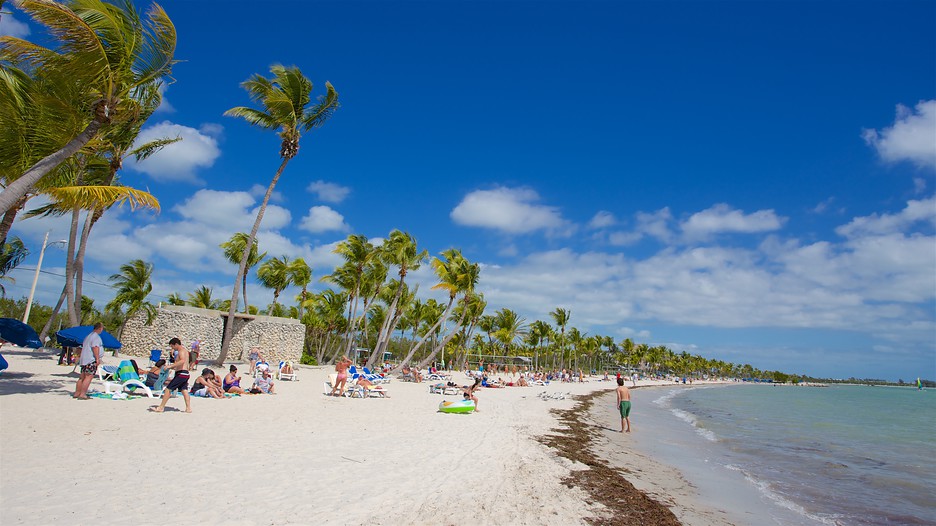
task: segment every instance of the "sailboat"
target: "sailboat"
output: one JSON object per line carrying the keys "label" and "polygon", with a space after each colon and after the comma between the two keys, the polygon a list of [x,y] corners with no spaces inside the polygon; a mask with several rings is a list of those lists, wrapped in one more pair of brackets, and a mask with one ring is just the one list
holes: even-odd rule
{"label": "sailboat", "polygon": [[917,386],[918,390],[923,390],[923,386],[922,383],[921,378],[918,377],[917,380]]}

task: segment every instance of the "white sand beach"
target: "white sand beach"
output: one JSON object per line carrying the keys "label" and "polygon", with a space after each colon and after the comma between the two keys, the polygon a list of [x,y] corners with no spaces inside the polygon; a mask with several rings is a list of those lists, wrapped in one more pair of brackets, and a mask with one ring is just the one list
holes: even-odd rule
{"label": "white sand beach", "polygon": [[[77,377],[70,366],[56,366],[57,352],[6,347],[2,351],[11,367],[0,375],[0,523],[7,525],[44,524],[452,524],[504,524],[571,525],[609,515],[586,491],[561,482],[573,470],[585,470],[536,440],[558,424],[550,409],[570,409],[577,403],[571,399],[542,400],[539,392],[582,394],[615,386],[595,378],[585,383],[480,390],[478,413],[462,415],[437,412],[439,401],[458,398],[429,393],[429,383],[390,382],[388,398],[351,399],[324,396],[323,384],[331,368],[299,366],[297,382],[276,381],[277,395],[253,395],[221,400],[198,398],[192,400],[193,414],[185,414],[182,397],[171,399],[164,415],[147,411],[156,401],[144,398],[76,401],[70,397]],[[654,493],[685,524],[728,524],[724,512],[704,507],[678,473],[638,454],[627,456],[627,478],[639,488]],[[608,432],[601,447],[619,452],[628,450],[628,435]],[[456,384],[468,383],[463,372],[452,375]],[[116,365],[122,358],[107,356],[105,363]],[[608,430],[620,424],[609,414]],[[92,390],[103,390],[100,381],[94,380]],[[239,366],[247,384],[246,366]]]}

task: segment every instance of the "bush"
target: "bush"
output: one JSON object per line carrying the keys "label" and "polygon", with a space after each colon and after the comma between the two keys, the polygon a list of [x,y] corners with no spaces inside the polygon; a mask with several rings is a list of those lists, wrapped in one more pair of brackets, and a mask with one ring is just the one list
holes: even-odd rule
{"label": "bush", "polygon": [[307,365],[318,365],[314,356],[304,353],[301,358],[300,360],[300,364]]}

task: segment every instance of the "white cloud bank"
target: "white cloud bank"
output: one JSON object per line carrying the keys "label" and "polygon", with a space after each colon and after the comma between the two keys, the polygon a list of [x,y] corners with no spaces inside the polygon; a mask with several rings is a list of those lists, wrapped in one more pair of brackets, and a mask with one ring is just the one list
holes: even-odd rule
{"label": "white cloud bank", "polygon": [[558,208],[539,204],[539,196],[533,189],[499,187],[492,190],[478,190],[470,193],[450,212],[450,217],[458,224],[492,229],[511,234],[522,234],[542,230],[553,232],[570,229],[570,225],[561,217]]}
{"label": "white cloud bank", "polygon": [[936,100],[920,101],[913,110],[902,105],[898,105],[894,124],[881,130],[867,129],[863,131],[863,138],[876,149],[881,158],[889,162],[910,161],[922,167],[936,168]]}
{"label": "white cloud bank", "polygon": [[221,154],[216,137],[219,129],[216,125],[209,125],[200,130],[166,121],[151,126],[143,129],[140,133],[135,144],[137,146],[156,139],[182,137],[181,141],[169,145],[140,163],[130,158],[126,163],[127,167],[146,174],[158,181],[173,181],[204,184],[203,180],[197,176],[196,170],[211,167]]}

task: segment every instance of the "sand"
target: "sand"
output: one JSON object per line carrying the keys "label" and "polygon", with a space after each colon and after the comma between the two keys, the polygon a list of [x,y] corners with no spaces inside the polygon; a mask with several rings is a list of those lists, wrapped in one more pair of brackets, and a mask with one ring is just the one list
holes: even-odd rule
{"label": "sand", "polygon": [[[561,525],[615,523],[611,510],[583,488],[568,481],[570,474],[591,468],[542,443],[542,437],[563,432],[555,410],[581,409],[582,400],[541,400],[539,393],[580,395],[614,388],[613,382],[593,381],[524,388],[484,389],[479,392],[479,412],[467,415],[437,413],[439,401],[459,398],[429,393],[429,383],[390,382],[388,398],[351,399],[324,396],[324,382],[332,368],[298,366],[298,381],[276,381],[277,395],[256,395],[220,400],[198,398],[192,400],[193,414],[184,414],[182,397],[173,398],[162,415],[147,411],[157,402],[147,399],[78,401],[71,398],[77,376],[72,367],[56,366],[57,352],[5,347],[1,350],[11,366],[0,375],[0,524],[37,524],[447,524]],[[613,470],[626,463],[627,479],[671,510],[685,524],[725,524],[723,511],[706,509],[676,471],[663,468],[647,457],[621,454],[628,450],[627,435],[614,432],[620,422],[613,419],[591,423],[600,457],[614,459]],[[464,373],[453,373],[455,383],[469,383]],[[105,363],[116,365],[122,358],[107,356]],[[96,379],[91,390],[104,390]]]}

